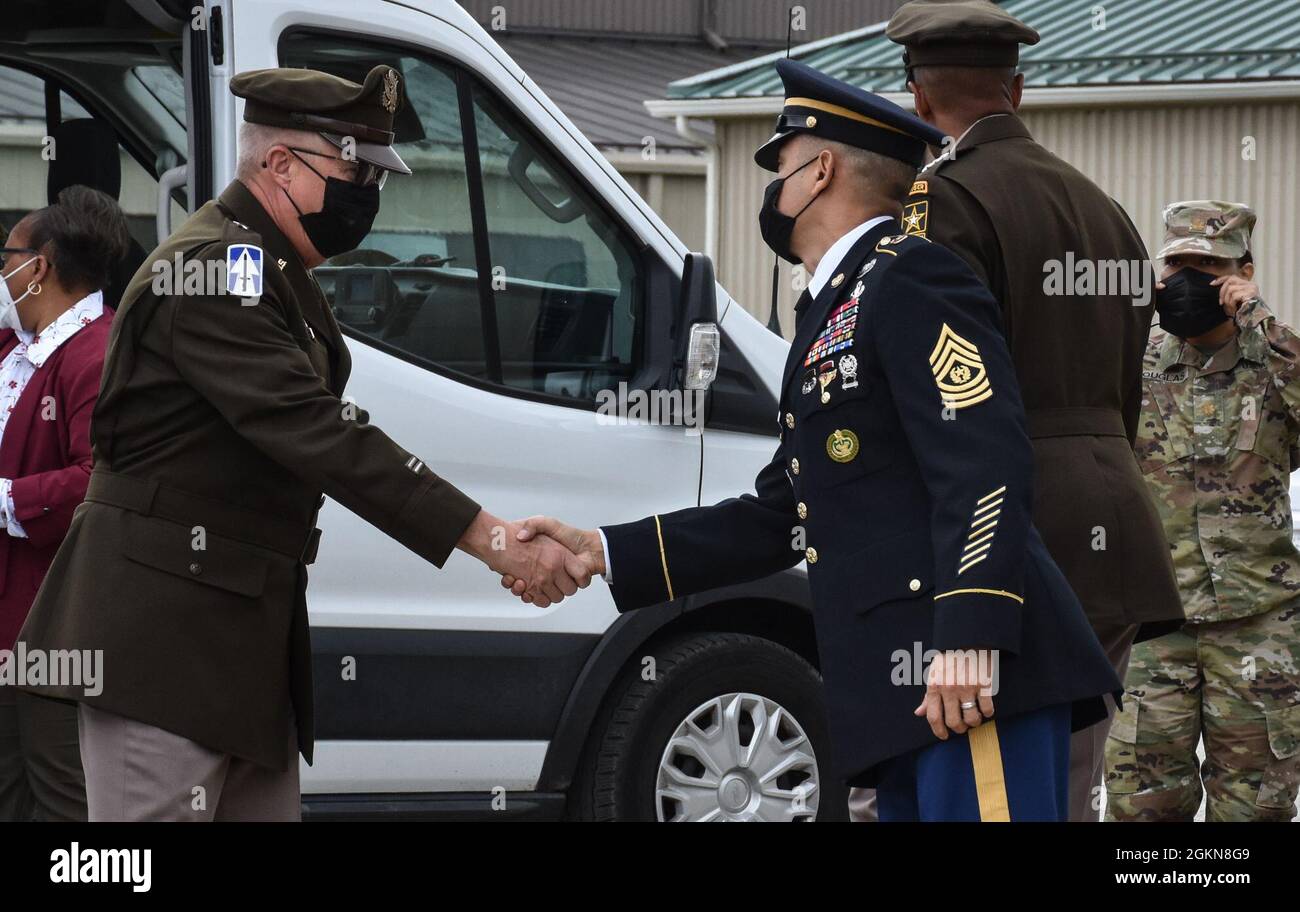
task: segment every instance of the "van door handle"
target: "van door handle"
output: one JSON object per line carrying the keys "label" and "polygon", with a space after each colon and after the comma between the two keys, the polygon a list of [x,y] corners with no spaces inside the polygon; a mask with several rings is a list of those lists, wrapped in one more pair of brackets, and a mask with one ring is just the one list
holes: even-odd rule
{"label": "van door handle", "polygon": [[166,171],[159,177],[156,222],[157,241],[161,244],[171,233],[171,192],[178,187],[187,183],[188,177],[188,164],[181,164]]}

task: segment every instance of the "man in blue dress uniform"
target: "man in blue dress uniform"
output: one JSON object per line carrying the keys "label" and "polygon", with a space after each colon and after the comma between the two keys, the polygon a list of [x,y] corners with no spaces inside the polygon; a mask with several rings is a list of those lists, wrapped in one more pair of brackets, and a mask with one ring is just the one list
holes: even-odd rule
{"label": "man in blue dress uniform", "polygon": [[[927,146],[942,143],[941,133],[889,102],[792,61],[780,61],[787,100],[775,134],[756,154],[757,164],[780,175],[768,188],[760,218],[764,239],[779,255],[804,265],[813,280],[797,306],[798,322],[781,387],[779,447],[749,495],[588,532],[536,517],[523,535],[546,532],[580,553],[606,578],[621,612],[772,574],[806,559],[813,594],[816,636],[836,765],[847,783],[878,788],[880,820],[1065,820],[1069,732],[1105,717],[1102,695],[1122,690],[1079,604],[1030,522],[1033,460],[1022,403],[994,298],[960,257],[922,238],[905,236],[897,218]],[[915,654],[931,660],[924,676],[903,673]]]}

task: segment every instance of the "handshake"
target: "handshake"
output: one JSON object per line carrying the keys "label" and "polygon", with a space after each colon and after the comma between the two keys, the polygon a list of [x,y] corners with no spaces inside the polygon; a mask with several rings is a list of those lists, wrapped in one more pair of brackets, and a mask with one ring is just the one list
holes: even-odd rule
{"label": "handshake", "polygon": [[605,556],[599,533],[594,530],[579,530],[548,517],[539,516],[516,522],[503,521],[482,510],[461,538],[458,547],[480,560],[500,576],[502,585],[525,602],[545,608],[589,585],[592,577],[606,572]]}

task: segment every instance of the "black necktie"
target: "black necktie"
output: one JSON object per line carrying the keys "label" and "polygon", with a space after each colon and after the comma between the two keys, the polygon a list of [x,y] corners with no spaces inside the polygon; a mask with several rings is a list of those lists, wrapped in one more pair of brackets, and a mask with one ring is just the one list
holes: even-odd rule
{"label": "black necktie", "polygon": [[795,305],[796,327],[808,309],[814,298],[810,290],[805,289]]}

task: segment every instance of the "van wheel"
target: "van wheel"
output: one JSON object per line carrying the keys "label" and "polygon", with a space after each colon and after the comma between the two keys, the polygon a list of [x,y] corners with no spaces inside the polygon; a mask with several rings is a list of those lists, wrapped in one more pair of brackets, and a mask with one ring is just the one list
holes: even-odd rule
{"label": "van wheel", "polygon": [[587,768],[577,785],[580,816],[598,820],[699,821],[791,821],[847,819],[847,790],[829,770],[830,748],[819,674],[802,657],[773,641],[737,633],[703,633],[668,641],[653,648],[653,680],[643,680],[644,658],[638,658],[618,687],[589,748]]}

